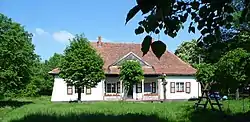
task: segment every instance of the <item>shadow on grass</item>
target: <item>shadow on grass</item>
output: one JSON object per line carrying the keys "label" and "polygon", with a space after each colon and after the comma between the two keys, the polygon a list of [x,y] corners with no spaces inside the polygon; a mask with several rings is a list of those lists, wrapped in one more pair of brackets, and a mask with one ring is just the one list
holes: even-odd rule
{"label": "shadow on grass", "polygon": [[[228,111],[225,112],[215,111],[208,109],[199,109],[191,112],[187,115],[185,116],[192,122],[250,122],[250,111],[243,113],[239,113],[233,114],[232,112]],[[189,110],[190,110],[190,108],[186,109]]]}
{"label": "shadow on grass", "polygon": [[59,116],[57,115],[49,115],[37,114],[29,115],[21,119],[10,121],[13,122],[168,122],[168,120],[166,119],[161,119],[156,115],[150,115],[134,114],[116,115],[109,115],[101,114],[95,113],[97,114],[84,114],[74,115],[76,114],[64,115]]}
{"label": "shadow on grass", "polygon": [[3,107],[13,107],[14,108],[21,107],[21,106],[33,103],[34,102],[28,101],[24,101],[10,100],[0,100],[0,108]]}

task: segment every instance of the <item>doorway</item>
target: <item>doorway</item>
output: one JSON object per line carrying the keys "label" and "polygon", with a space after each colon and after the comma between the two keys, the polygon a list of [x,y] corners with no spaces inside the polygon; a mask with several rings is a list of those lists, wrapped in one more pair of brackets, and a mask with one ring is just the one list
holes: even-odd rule
{"label": "doorway", "polygon": [[128,96],[127,94],[128,99],[133,99],[133,86],[131,86],[128,92]]}

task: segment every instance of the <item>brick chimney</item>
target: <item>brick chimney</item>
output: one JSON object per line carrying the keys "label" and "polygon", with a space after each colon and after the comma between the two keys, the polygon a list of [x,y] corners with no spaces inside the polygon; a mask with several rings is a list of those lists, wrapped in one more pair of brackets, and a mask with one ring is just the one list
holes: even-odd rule
{"label": "brick chimney", "polygon": [[98,36],[97,46],[100,47],[102,46],[102,37],[100,36]]}

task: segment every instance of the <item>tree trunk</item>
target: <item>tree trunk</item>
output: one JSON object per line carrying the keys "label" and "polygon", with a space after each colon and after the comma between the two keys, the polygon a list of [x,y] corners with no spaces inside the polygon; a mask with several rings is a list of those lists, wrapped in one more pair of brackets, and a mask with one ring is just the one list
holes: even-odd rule
{"label": "tree trunk", "polygon": [[78,91],[78,103],[82,102],[81,101],[81,88],[80,87],[76,88],[78,89],[77,93]]}
{"label": "tree trunk", "polygon": [[125,100],[127,97],[129,86],[128,88],[124,87],[123,86],[124,95],[123,93],[123,98],[121,99]]}
{"label": "tree trunk", "polygon": [[239,88],[237,88],[236,91],[235,96],[236,100],[239,100]]}

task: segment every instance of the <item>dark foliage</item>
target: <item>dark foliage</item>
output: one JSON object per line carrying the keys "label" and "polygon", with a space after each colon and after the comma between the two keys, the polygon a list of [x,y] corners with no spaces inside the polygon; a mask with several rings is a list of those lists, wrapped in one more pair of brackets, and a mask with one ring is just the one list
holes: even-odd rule
{"label": "dark foliage", "polygon": [[[192,122],[249,122],[250,120],[250,111],[243,113],[232,114],[230,111],[222,112],[214,110],[215,111],[213,111],[209,109],[199,109],[197,110],[192,112],[187,115],[188,119]],[[194,109],[192,108],[188,108],[188,110]]]}
{"label": "dark foliage", "polygon": [[28,101],[23,101],[9,100],[1,100],[0,103],[0,108],[8,107],[17,108],[22,106],[25,105],[33,103],[34,102]]}
{"label": "dark foliage", "polygon": [[74,114],[68,115],[60,115],[62,116],[54,115],[35,114],[27,116],[19,120],[10,121],[13,122],[166,122],[169,120],[159,118],[157,115],[152,115],[134,114],[116,115],[106,115],[102,113],[97,113],[93,114],[82,114],[78,115]]}
{"label": "dark foliage", "polygon": [[[238,0],[196,0],[192,1],[170,0],[159,0],[155,1],[149,0],[136,0],[136,5],[128,12],[126,20],[126,25],[138,12],[142,12],[142,16],[144,16],[144,19],[138,22],[138,26],[135,30],[135,35],[146,33],[151,35],[153,33],[158,34],[162,31],[167,35],[173,38],[177,36],[178,32],[182,29],[184,24],[191,18],[188,28],[188,33],[195,33],[196,28],[200,32],[202,36],[198,39],[199,43],[199,46],[207,45],[207,46],[219,40],[220,40],[221,32],[220,27],[228,29],[232,28],[236,21],[240,24],[249,23],[250,13],[249,11],[250,7],[249,0],[244,0],[243,2]],[[160,57],[166,48],[156,48],[155,55]],[[233,15],[238,11],[243,11],[236,17],[239,18],[235,20]],[[147,49],[146,47],[152,46],[153,42],[146,45],[142,45],[143,49]],[[161,43],[158,47],[165,47],[165,43]],[[146,50],[142,50],[145,55]]]}

